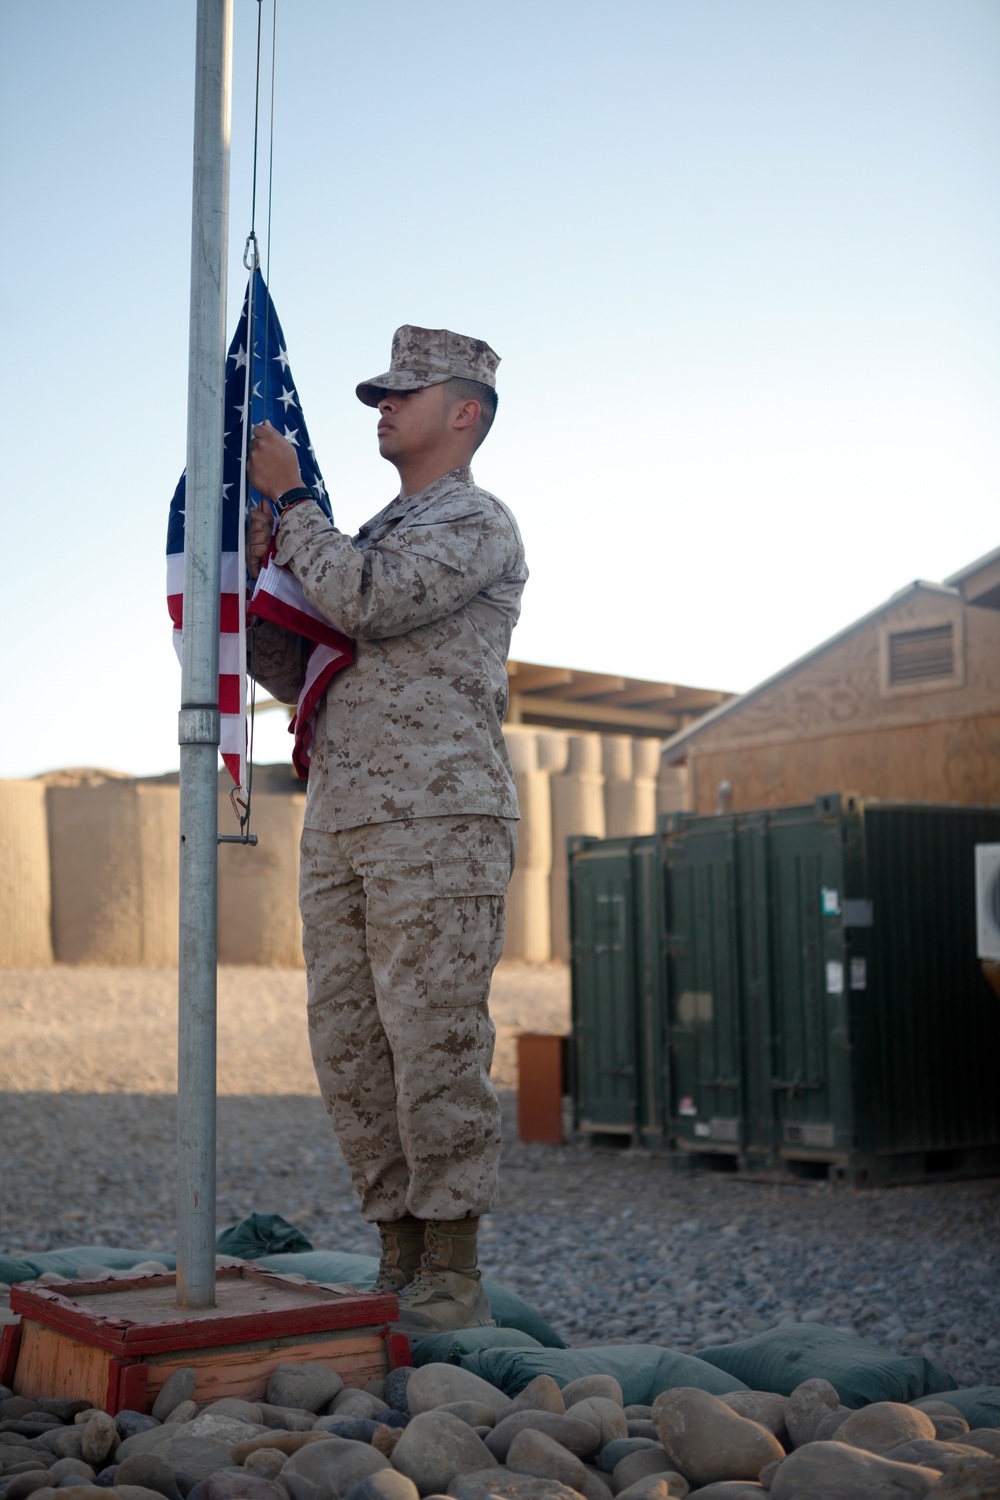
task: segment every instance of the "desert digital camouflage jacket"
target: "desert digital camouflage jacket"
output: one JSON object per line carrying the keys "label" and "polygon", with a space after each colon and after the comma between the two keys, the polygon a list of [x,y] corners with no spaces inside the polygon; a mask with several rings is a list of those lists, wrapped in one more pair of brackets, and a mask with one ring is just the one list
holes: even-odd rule
{"label": "desert digital camouflage jacket", "polygon": [[[339,531],[310,503],[291,508],[281,522],[275,560],[290,567],[311,603],[357,644],[356,662],[335,676],[319,709],[308,784],[305,826],[331,831],[406,817],[470,813],[517,818],[517,799],[501,727],[507,705],[506,660],[527,573],[523,544],[515,520],[500,501],[474,484],[470,469],[460,467],[416,495],[394,501],[352,538]],[[282,702],[295,702],[303,683],[303,642],[279,626],[258,621],[254,674]]]}

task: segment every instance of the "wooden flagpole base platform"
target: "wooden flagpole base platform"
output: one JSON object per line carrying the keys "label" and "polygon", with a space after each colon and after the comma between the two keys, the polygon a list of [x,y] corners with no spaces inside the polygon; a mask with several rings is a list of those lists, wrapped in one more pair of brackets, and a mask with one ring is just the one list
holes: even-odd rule
{"label": "wooden flagpole base platform", "polygon": [[360,1292],[351,1287],[301,1281],[256,1267],[252,1262],[235,1261],[216,1270],[216,1308],[190,1309],[176,1307],[176,1275],[168,1273],[96,1281],[14,1285],[11,1290],[11,1310],[21,1315],[21,1324],[5,1326],[0,1337],[0,1381],[22,1396],[85,1399],[114,1415],[124,1408],[147,1412],[169,1376],[178,1368],[193,1367],[198,1377],[193,1399],[205,1403],[228,1395],[256,1401],[265,1397],[269,1376],[280,1363],[319,1360],[334,1366],[347,1385],[360,1386],[411,1360],[407,1338],[388,1327],[399,1314],[395,1296]]}

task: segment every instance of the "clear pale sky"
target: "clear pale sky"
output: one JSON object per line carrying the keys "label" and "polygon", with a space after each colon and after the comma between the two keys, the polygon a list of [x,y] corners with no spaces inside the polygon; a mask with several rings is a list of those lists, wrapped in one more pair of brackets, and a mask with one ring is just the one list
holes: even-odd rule
{"label": "clear pale sky", "polygon": [[[386,368],[393,328],[406,321],[485,337],[500,354],[500,417],[476,464],[476,478],[508,502],[522,523],[532,574],[511,653],[518,658],[734,690],[748,688],[919,576],[938,580],[1000,544],[1000,208],[1000,6],[992,0],[510,0],[500,5],[356,5],[278,0],[271,285],[312,436],[341,527],[352,531],[393,497],[395,474],[376,454],[373,413],[354,398],[355,383]],[[4,705],[0,776],[30,775],[60,765],[97,765],[143,774],[174,767],[180,680],[163,597],[166,509],[185,454],[195,0],[0,0],[0,198],[4,227]],[[228,327],[238,318],[250,208],[256,0],[236,0]],[[283,756],[288,739],[273,715],[257,731],[261,759]],[[257,229],[265,241],[267,169],[259,175]]]}

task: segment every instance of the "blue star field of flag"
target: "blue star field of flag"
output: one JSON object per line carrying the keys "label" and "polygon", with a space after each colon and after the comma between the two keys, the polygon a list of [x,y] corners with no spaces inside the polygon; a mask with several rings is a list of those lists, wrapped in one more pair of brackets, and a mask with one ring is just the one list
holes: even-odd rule
{"label": "blue star field of flag", "polygon": [[[249,364],[251,426],[267,420],[296,448],[303,484],[316,487],[324,513],[331,517],[331,508],[296,391],[281,326],[260,270],[254,272],[248,284],[241,316],[227,355],[225,389],[225,431],[221,552],[241,552],[240,474],[247,400],[247,376]],[[167,541],[167,554],[184,552],[185,477],[183,473],[171,501]],[[248,489],[248,509],[262,499],[254,490]],[[251,289],[253,293],[253,314],[250,318]]]}

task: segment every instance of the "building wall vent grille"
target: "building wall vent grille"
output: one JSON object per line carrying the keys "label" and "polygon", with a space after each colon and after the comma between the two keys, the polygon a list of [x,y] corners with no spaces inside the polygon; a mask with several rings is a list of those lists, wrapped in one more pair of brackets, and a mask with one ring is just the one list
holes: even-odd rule
{"label": "building wall vent grille", "polygon": [[951,622],[932,627],[889,633],[889,686],[899,686],[953,677],[956,670],[954,634],[953,626]]}

